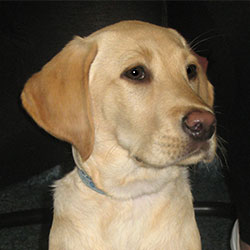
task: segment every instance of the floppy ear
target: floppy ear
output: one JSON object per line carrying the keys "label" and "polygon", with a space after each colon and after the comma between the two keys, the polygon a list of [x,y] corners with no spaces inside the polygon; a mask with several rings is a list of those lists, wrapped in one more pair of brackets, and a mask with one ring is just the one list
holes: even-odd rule
{"label": "floppy ear", "polygon": [[[199,90],[200,94],[200,95],[205,102],[211,107],[213,107],[214,101],[214,92],[213,85],[209,82],[205,76],[202,76],[202,83]],[[204,57],[200,56],[194,52],[193,53],[197,58],[205,74],[206,74],[208,65],[208,60]]]}
{"label": "floppy ear", "polygon": [[213,107],[214,101],[214,88],[212,84],[211,84],[209,80],[205,80],[207,81],[206,86],[207,84],[206,89],[206,94],[204,92],[204,95],[206,95],[206,102],[210,107]]}
{"label": "floppy ear", "polygon": [[58,138],[66,141],[74,145],[79,152],[83,160],[86,160],[92,152],[94,140],[94,131],[91,113],[90,100],[88,88],[88,77],[90,66],[94,59],[97,52],[97,47],[94,43],[79,37],[76,38],[66,45],[65,48],[43,67],[41,71],[33,75],[26,83],[21,96],[22,102],[24,107],[34,120],[44,129],[49,133]]}

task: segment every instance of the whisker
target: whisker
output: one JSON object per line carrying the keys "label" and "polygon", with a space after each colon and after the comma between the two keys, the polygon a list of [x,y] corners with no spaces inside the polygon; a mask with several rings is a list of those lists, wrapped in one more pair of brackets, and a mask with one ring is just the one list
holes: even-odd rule
{"label": "whisker", "polygon": [[195,39],[189,43],[190,48],[194,51],[197,52],[196,49],[200,44],[210,40],[213,39],[220,37],[224,37],[226,35],[221,34],[217,34],[212,36],[196,41],[198,40],[196,39]]}
{"label": "whisker", "polygon": [[197,41],[197,40],[203,36],[209,34],[207,33],[212,32],[215,30],[213,29],[206,31],[195,37],[192,41],[188,43],[190,46],[191,47],[193,43]]}
{"label": "whisker", "polygon": [[210,38],[205,38],[196,42],[196,43],[191,46],[190,46],[192,50],[196,50],[194,49],[200,44],[209,40],[213,38],[214,37],[208,37]]}
{"label": "whisker", "polygon": [[[208,49],[196,50],[195,48],[195,53],[199,54],[200,53],[207,51],[208,51]],[[194,51],[193,48],[192,50]]]}
{"label": "whisker", "polygon": [[222,160],[216,152],[216,155],[217,157],[220,162],[220,165],[224,167],[224,165],[227,169],[229,167],[228,164],[226,154],[226,149],[224,145],[225,144],[227,143],[223,138],[217,135],[217,139],[218,147],[217,147],[220,153],[221,153],[222,158]]}

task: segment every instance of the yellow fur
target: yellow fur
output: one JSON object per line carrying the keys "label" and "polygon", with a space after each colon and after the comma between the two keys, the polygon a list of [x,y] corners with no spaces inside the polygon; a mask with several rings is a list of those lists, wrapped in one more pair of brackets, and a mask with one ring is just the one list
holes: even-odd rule
{"label": "yellow fur", "polygon": [[[85,38],[77,37],[72,41],[38,73],[31,78],[26,85],[22,94],[23,105],[39,125],[53,135],[69,142],[73,145],[73,154],[77,167],[84,169],[93,180],[96,186],[104,191],[107,195],[102,195],[88,188],[80,179],[76,169],[55,183],[54,206],[54,217],[50,235],[49,250],[200,250],[201,246],[199,233],[195,221],[187,170],[184,166],[202,161],[212,161],[216,145],[215,136],[203,143],[193,143],[180,125],[182,117],[191,110],[204,110],[213,113],[213,89],[196,58],[182,37],[175,31],[143,22],[125,21],[105,28]],[[122,75],[124,71],[141,64],[150,71],[150,78],[145,82],[134,82]],[[194,81],[188,81],[186,74],[187,64],[197,64],[198,76]]]}

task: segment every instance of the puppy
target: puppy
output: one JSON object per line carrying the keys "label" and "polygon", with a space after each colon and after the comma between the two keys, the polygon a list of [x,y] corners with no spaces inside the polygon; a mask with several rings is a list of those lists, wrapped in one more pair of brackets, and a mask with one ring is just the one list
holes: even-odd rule
{"label": "puppy", "polygon": [[23,106],[38,124],[50,134],[73,145],[73,152],[76,168],[62,179],[55,183],[54,204],[54,216],[49,241],[49,250],[201,250],[200,235],[195,220],[189,183],[187,165],[203,161],[210,161],[214,158],[216,143],[215,130],[216,120],[212,109],[213,103],[213,88],[207,79],[204,71],[183,37],[174,30],[138,21],[125,21],[104,28],[85,38],[76,37],[58,54],[37,73],[28,80],[21,95]]}

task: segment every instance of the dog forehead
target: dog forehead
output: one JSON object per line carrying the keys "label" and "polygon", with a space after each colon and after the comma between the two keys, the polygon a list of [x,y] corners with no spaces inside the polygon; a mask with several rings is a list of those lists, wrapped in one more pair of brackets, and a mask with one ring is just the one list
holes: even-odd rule
{"label": "dog forehead", "polygon": [[98,40],[99,47],[105,48],[103,49],[112,47],[115,49],[117,46],[121,51],[122,48],[127,49],[138,46],[151,47],[175,47],[186,48],[187,44],[185,40],[178,32],[173,29],[159,26],[150,23],[139,21],[124,21],[108,26],[92,34],[91,36]]}

